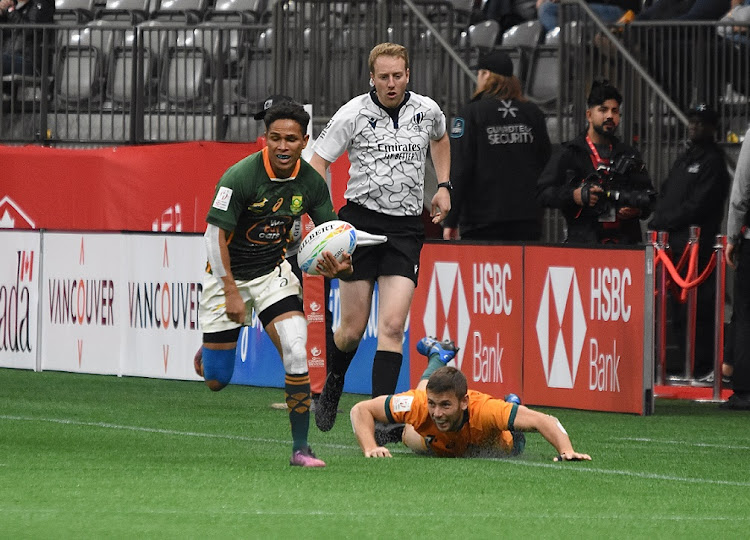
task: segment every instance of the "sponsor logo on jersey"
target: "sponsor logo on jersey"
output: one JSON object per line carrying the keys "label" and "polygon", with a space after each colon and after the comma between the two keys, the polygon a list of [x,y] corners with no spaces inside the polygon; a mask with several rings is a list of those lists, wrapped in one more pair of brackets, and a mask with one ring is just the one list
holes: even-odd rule
{"label": "sponsor logo on jersey", "polygon": [[698,163],[694,163],[688,167],[687,172],[693,174],[695,174],[699,172],[700,168],[700,164]]}
{"label": "sponsor logo on jersey", "polygon": [[455,117],[453,120],[453,124],[450,133],[450,138],[459,138],[463,136],[465,127],[465,120],[461,117]]}
{"label": "sponsor logo on jersey", "polygon": [[293,195],[291,199],[290,210],[294,214],[299,214],[302,210],[302,203],[303,199],[302,195]]}
{"label": "sponsor logo on jersey", "polygon": [[288,233],[288,229],[292,224],[292,218],[288,216],[280,216],[278,217],[268,218],[258,222],[247,230],[245,236],[248,241],[254,244],[260,244],[265,245],[272,244],[276,244],[282,241]]}
{"label": "sponsor logo on jersey", "polygon": [[263,210],[264,207],[268,201],[268,199],[264,197],[262,200],[254,203],[249,206],[248,209],[255,212]]}
{"label": "sponsor logo on jersey", "polygon": [[411,406],[413,401],[413,396],[394,396],[391,401],[392,409],[394,413],[403,412],[407,412],[411,410]]}
{"label": "sponsor logo on jersey", "polygon": [[371,117],[368,117],[368,122],[371,128],[374,129],[375,129],[377,121],[377,120]]}
{"label": "sponsor logo on jersey", "polygon": [[213,203],[213,207],[223,211],[227,210],[232,196],[233,190],[225,186],[221,186],[218,191],[215,198]]}

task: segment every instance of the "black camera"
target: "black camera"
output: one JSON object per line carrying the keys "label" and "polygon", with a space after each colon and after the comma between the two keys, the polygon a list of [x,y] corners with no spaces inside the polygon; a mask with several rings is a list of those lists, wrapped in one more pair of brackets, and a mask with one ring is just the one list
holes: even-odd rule
{"label": "black camera", "polygon": [[650,189],[637,189],[632,187],[630,176],[634,174],[646,173],[645,163],[633,156],[619,154],[609,166],[600,166],[595,173],[591,174],[584,180],[581,193],[584,206],[588,205],[591,187],[596,186],[602,187],[603,193],[598,194],[599,198],[593,209],[598,214],[602,214],[625,207],[637,208],[645,213],[649,213],[655,203],[656,193]]}

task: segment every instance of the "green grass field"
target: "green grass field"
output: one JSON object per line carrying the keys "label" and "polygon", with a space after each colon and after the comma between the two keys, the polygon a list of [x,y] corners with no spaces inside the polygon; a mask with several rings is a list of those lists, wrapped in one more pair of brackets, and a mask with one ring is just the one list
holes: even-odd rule
{"label": "green grass field", "polygon": [[[415,456],[395,446],[393,460],[365,459],[356,445],[347,414],[340,415],[334,430],[324,434],[311,427],[311,445],[328,464],[325,469],[307,470],[289,467],[290,445],[286,412],[272,409],[270,403],[283,401],[282,390],[232,386],[215,395],[200,383],[0,369],[0,538],[495,538],[512,536],[534,538],[747,538],[750,525],[750,413],[721,411],[713,404],[659,400],[654,416],[646,417],[556,409],[551,411],[565,424],[577,450],[592,454],[593,462],[553,463],[554,450],[537,434],[528,434],[526,452],[516,459],[435,459]],[[362,396],[344,395],[341,406],[347,410]]]}

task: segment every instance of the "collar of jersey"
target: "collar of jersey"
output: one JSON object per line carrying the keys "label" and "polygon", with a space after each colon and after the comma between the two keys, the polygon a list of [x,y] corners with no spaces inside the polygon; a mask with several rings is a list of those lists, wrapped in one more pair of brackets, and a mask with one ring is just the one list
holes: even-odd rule
{"label": "collar of jersey", "polygon": [[294,180],[299,173],[301,166],[301,160],[298,160],[294,169],[292,173],[293,174],[286,178],[277,178],[274,176],[275,174],[272,168],[268,154],[268,147],[264,147],[262,151],[263,163],[266,172],[268,176],[271,181],[280,182],[285,182],[289,181]]}
{"label": "collar of jersey", "polygon": [[398,122],[399,112],[410,99],[410,92],[406,90],[403,101],[395,108],[388,108],[383,105],[379,100],[376,92],[373,88],[370,92],[370,96],[374,104],[386,112],[393,121],[395,126],[398,127]]}

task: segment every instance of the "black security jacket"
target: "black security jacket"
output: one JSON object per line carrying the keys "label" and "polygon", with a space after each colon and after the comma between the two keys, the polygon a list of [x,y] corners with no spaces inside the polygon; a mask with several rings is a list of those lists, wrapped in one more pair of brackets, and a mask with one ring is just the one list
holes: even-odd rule
{"label": "black security jacket", "polygon": [[452,196],[452,209],[446,221],[446,226],[454,227],[460,223],[462,230],[508,221],[540,219],[542,210],[535,198],[536,182],[552,152],[543,112],[533,103],[517,100],[502,101],[494,97],[480,95],[465,106],[458,117],[454,118],[451,129],[451,179],[454,185]]}

